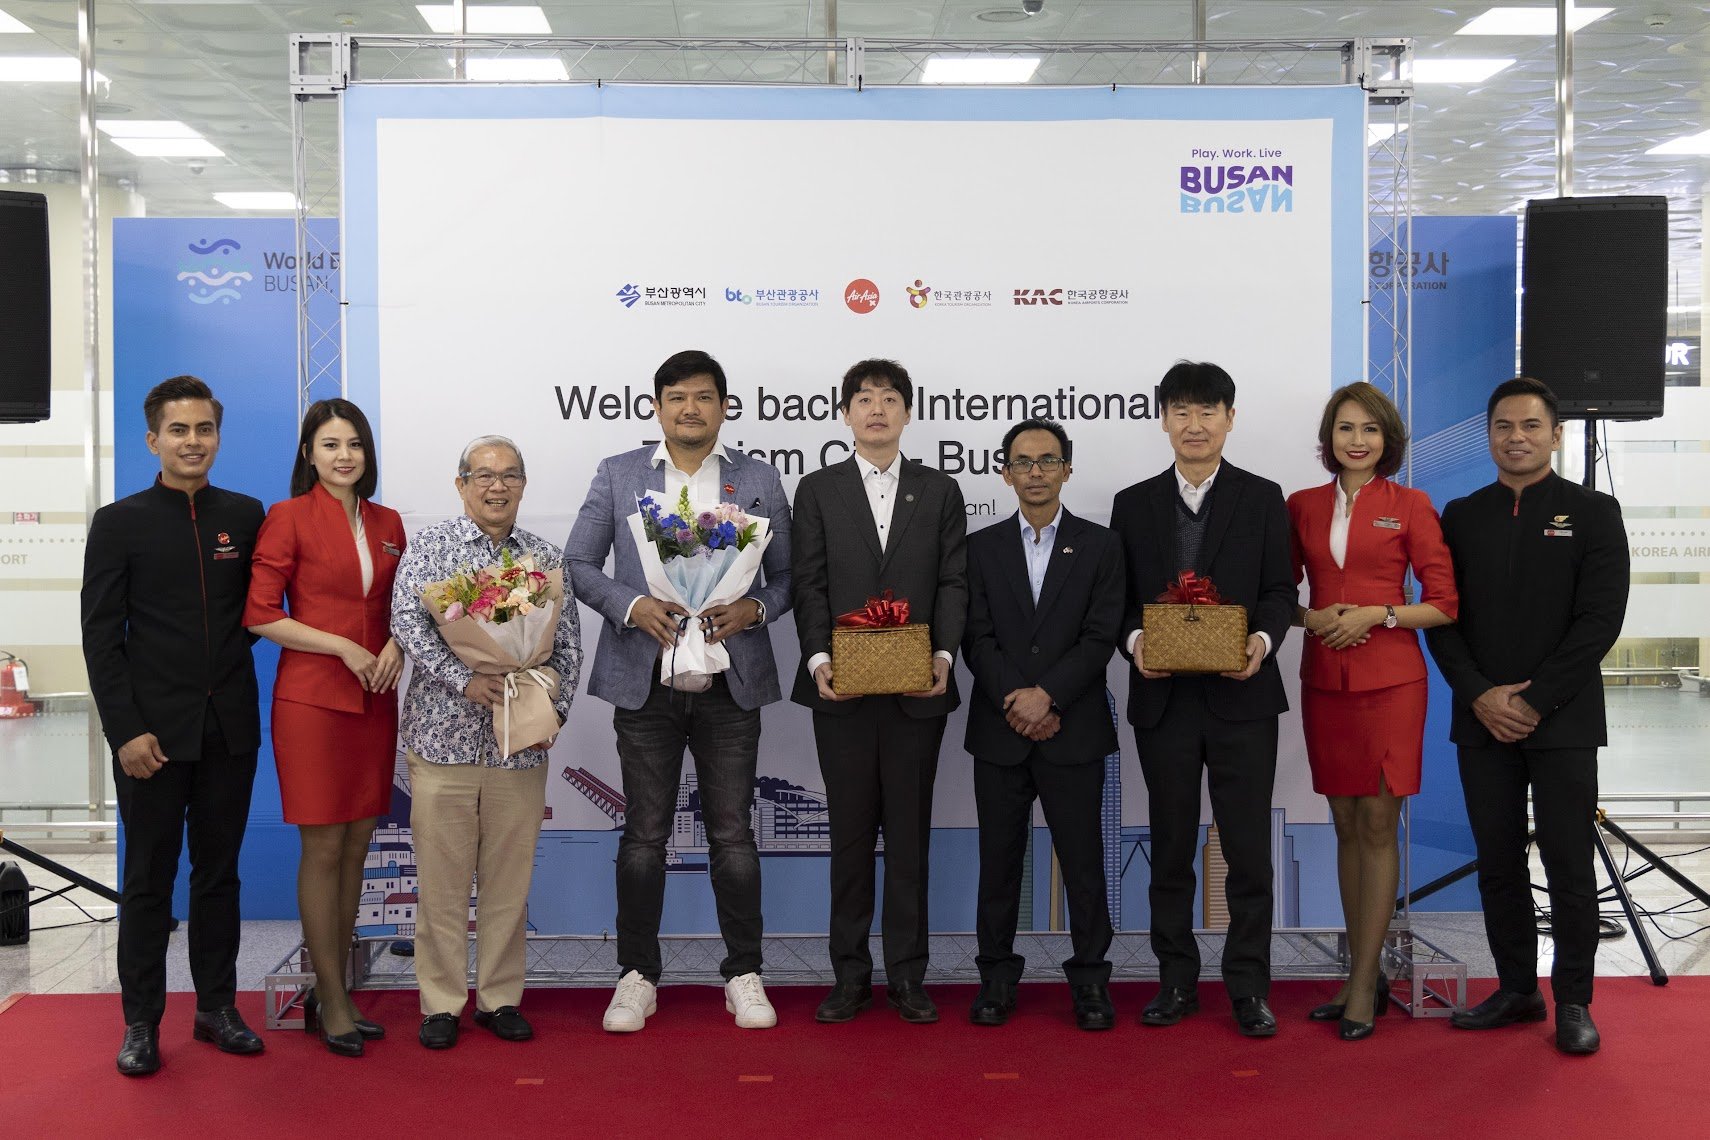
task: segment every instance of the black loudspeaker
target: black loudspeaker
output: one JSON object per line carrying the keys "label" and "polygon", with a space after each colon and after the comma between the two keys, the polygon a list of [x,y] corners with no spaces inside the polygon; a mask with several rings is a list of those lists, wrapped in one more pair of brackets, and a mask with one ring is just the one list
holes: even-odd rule
{"label": "black loudspeaker", "polygon": [[50,413],[51,371],[50,286],[47,205],[43,194],[0,191],[0,422],[33,422],[47,419]]}
{"label": "black loudspeaker", "polygon": [[1534,200],[1527,203],[1523,251],[1521,321],[1521,373],[1547,383],[1558,396],[1563,417],[1635,420],[1662,416],[1666,331],[1668,236],[1667,199],[1656,195]]}
{"label": "black loudspeaker", "polygon": [[27,943],[30,935],[29,917],[29,883],[21,868],[13,861],[0,862],[0,946]]}

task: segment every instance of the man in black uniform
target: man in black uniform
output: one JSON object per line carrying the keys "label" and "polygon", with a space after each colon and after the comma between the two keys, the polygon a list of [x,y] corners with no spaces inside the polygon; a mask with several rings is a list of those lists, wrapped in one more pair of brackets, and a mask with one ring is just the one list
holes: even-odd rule
{"label": "man in black uniform", "polygon": [[161,471],[152,487],[99,509],[88,534],[82,592],[82,637],[92,693],[115,758],[115,791],[126,831],[117,957],[126,1030],[116,1066],[124,1075],[143,1075],[159,1069],[158,1024],[164,1010],[173,887],[187,822],[190,850],[189,961],[198,999],[193,1034],[229,1053],[260,1053],[264,1045],[234,1009],[240,928],[238,858],[248,814],[259,745],[258,695],[248,635],[242,624],[254,541],[265,511],[257,499],[209,486],[208,474],[219,448],[222,407],[202,380],[182,375],[157,384],[144,400],[148,448],[160,457]]}
{"label": "man in black uniform", "polygon": [[1548,882],[1555,950],[1551,982],[1556,1006],[1556,1046],[1565,1053],[1588,1054],[1599,1049],[1599,1034],[1589,1014],[1598,934],[1598,907],[1594,860],[1597,747],[1607,742],[1600,663],[1620,634],[1629,586],[1629,556],[1619,505],[1613,497],[1565,481],[1551,472],[1550,461],[1561,435],[1556,396],[1540,381],[1522,377],[1499,384],[1488,401],[1488,439],[1498,481],[1446,506],[1442,520],[1461,598],[1459,622],[1427,631],[1428,644],[1455,697],[1450,738],[1458,745],[1460,773],[1476,847],[1479,889],[1500,987],[1488,1000],[1451,1017],[1457,1028],[1484,1029],[1545,1019],[1545,1002],[1537,987],[1537,939],[1527,854],[1527,789],[1531,787],[1536,838]]}

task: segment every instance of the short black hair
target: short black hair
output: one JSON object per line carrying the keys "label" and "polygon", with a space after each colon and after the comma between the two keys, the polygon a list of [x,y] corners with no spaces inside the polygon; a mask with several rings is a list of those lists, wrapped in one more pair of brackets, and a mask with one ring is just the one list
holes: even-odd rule
{"label": "short black hair", "polygon": [[1176,404],[1223,406],[1233,408],[1236,391],[1234,381],[1222,367],[1210,362],[1194,362],[1183,359],[1178,361],[1168,369],[1156,389],[1160,410],[1168,409]]}
{"label": "short black hair", "polygon": [[340,398],[318,400],[307,409],[301,428],[299,445],[291,475],[290,494],[296,497],[312,490],[319,478],[309,455],[317,433],[325,424],[334,419],[344,419],[354,427],[363,450],[364,469],[353,490],[360,499],[372,499],[377,490],[378,476],[378,456],[371,427],[365,415],[353,402]]}
{"label": "short black hair", "polygon": [[1063,426],[1056,421],[1046,418],[1030,418],[1014,424],[1005,434],[1002,444],[1003,459],[1007,463],[1009,453],[1014,441],[1019,435],[1029,431],[1046,431],[1055,436],[1061,448],[1063,459],[1067,462],[1072,461],[1072,444]]}
{"label": "short black hair", "polygon": [[1560,423],[1558,397],[1544,382],[1531,377],[1519,376],[1499,384],[1493,391],[1487,405],[1487,429],[1493,420],[1496,406],[1504,399],[1516,396],[1536,396],[1542,400],[1549,412],[1552,428]]}
{"label": "short black hair", "polygon": [[887,387],[897,391],[903,400],[905,411],[912,411],[914,396],[914,386],[908,372],[900,363],[888,359],[874,358],[857,362],[845,374],[842,381],[839,410],[846,413],[854,396],[866,382],[879,387]]}
{"label": "short black hair", "polygon": [[654,377],[654,397],[656,402],[661,400],[664,389],[699,375],[707,375],[712,378],[721,401],[728,398],[727,380],[722,366],[709,354],[701,350],[684,350],[670,356],[658,368]]}
{"label": "short black hair", "polygon": [[146,395],[143,404],[143,411],[150,433],[158,433],[165,403],[178,400],[207,400],[213,407],[216,430],[220,428],[223,421],[223,406],[204,381],[192,375],[185,374],[166,379],[154,386]]}

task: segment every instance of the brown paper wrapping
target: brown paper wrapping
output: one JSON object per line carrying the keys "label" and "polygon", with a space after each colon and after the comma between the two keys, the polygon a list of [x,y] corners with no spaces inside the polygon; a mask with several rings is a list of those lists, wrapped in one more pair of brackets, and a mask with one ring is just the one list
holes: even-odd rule
{"label": "brown paper wrapping", "polygon": [[1204,605],[1154,603],[1144,605],[1142,622],[1144,633],[1142,655],[1146,670],[1175,673],[1212,673],[1239,672],[1246,669],[1247,613],[1244,607],[1232,604]]}

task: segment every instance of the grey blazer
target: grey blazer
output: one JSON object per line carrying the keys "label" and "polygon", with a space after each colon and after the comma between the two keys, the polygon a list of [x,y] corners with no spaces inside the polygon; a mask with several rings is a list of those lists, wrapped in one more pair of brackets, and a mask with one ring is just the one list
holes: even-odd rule
{"label": "grey blazer", "polygon": [[[576,596],[604,617],[591,672],[583,678],[586,691],[621,708],[639,709],[645,702],[658,671],[659,645],[651,636],[623,624],[633,600],[649,592],[627,518],[635,513],[637,496],[651,491],[661,495],[666,482],[663,467],[651,463],[656,447],[650,446],[602,459],[565,545],[565,556]],[[721,501],[732,501],[749,514],[768,518],[772,539],[764,554],[761,572],[748,593],[764,605],[766,625],[776,621],[791,608],[791,511],[776,468],[728,448],[726,458],[708,457],[720,464]],[[736,703],[747,710],[780,700],[781,694],[769,631],[762,626],[739,633],[724,642],[732,660],[726,678]],[[611,574],[606,573],[608,554],[613,555]]]}

